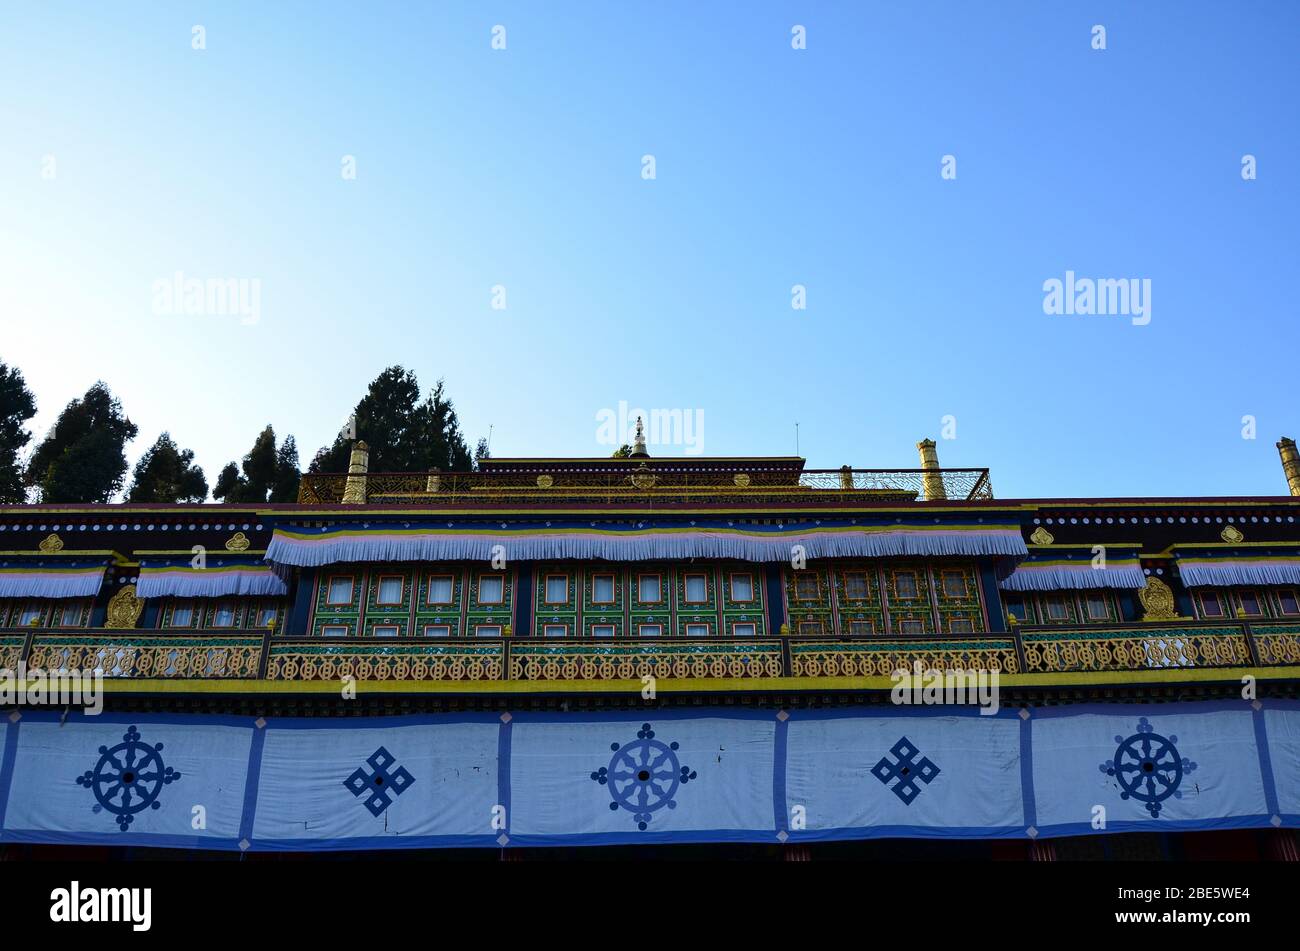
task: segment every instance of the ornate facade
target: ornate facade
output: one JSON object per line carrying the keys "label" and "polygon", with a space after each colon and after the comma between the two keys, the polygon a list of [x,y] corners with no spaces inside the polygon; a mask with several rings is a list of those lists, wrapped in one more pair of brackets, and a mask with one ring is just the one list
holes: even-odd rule
{"label": "ornate facade", "polygon": [[[751,842],[787,852],[828,840],[939,838],[984,841],[1034,857],[1105,850],[1132,833],[1174,837],[1200,829],[1236,829],[1293,858],[1300,819],[1300,462],[1289,439],[1278,445],[1291,495],[1262,498],[997,500],[987,470],[944,470],[927,440],[918,470],[807,470],[800,458],[649,459],[488,459],[476,473],[371,474],[360,443],[347,474],[304,476],[297,505],[0,506],[0,667],[28,679],[65,672],[102,673],[105,711],[95,716],[14,700],[0,747],[0,842],[129,845],[247,851]],[[952,688],[956,673],[987,688],[978,704]]]}

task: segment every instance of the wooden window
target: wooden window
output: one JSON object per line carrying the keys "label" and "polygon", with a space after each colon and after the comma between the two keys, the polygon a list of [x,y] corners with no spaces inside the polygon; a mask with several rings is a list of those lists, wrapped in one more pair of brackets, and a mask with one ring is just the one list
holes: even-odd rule
{"label": "wooden window", "polygon": [[454,591],[454,579],[452,575],[430,575],[427,580],[426,599],[425,603],[432,605],[443,605],[453,603]]}
{"label": "wooden window", "polygon": [[869,585],[866,571],[858,570],[850,570],[844,572],[844,595],[846,601],[864,601],[869,599]]}
{"label": "wooden window", "polygon": [[1047,618],[1052,621],[1066,621],[1070,619],[1070,613],[1064,597],[1056,595],[1044,597],[1044,602],[1046,609]]}
{"label": "wooden window", "polygon": [[615,633],[615,626],[608,624],[592,625],[591,631],[593,637],[613,637]]}
{"label": "wooden window", "polygon": [[547,624],[543,626],[543,636],[548,637],[566,637],[568,633],[568,626],[565,624]]}
{"label": "wooden window", "polygon": [[707,576],[699,573],[685,574],[684,581],[684,599],[686,603],[707,603]]}
{"label": "wooden window", "polygon": [[404,589],[404,578],[399,575],[382,575],[378,580],[377,587],[376,604],[382,606],[393,606],[402,604]]}
{"label": "wooden window", "polygon": [[565,604],[569,601],[568,588],[568,575],[546,575],[544,590],[544,604]]}
{"label": "wooden window", "polygon": [[350,576],[332,576],[328,578],[326,602],[327,605],[351,605],[353,598],[354,579]]}
{"label": "wooden window", "polygon": [[615,602],[615,576],[611,574],[597,574],[592,576],[592,602],[598,604],[611,604]]}
{"label": "wooden window", "polygon": [[687,636],[697,638],[708,637],[710,634],[710,629],[708,624],[694,623],[687,623],[685,630]]}
{"label": "wooden window", "polygon": [[1210,618],[1224,616],[1224,608],[1221,600],[1218,594],[1214,592],[1203,592],[1199,596],[1202,617]]}
{"label": "wooden window", "polygon": [[481,637],[500,637],[502,634],[502,625],[479,624],[475,626],[475,635]]}
{"label": "wooden window", "polygon": [[820,588],[819,577],[816,572],[801,572],[795,574],[795,599],[801,601],[816,601],[820,599]]}
{"label": "wooden window", "polygon": [[255,627],[262,629],[267,628],[278,617],[278,608],[263,606],[257,609],[255,621]]}
{"label": "wooden window", "polygon": [[893,576],[893,589],[895,597],[902,600],[916,600],[919,596],[919,592],[916,572],[908,570],[895,572]]}
{"label": "wooden window", "polygon": [[235,623],[235,610],[234,605],[228,602],[218,603],[214,610],[213,617],[213,627],[218,628],[227,628],[234,627]]}
{"label": "wooden window", "polygon": [[941,572],[941,587],[945,597],[952,599],[964,599],[968,598],[965,572],[958,570],[945,570]]}
{"label": "wooden window", "polygon": [[729,578],[730,598],[731,602],[753,602],[755,598],[753,575],[749,573],[732,573]]}
{"label": "wooden window", "polygon": [[647,624],[638,624],[638,636],[643,637],[657,637],[662,635],[662,625],[658,624]]}
{"label": "wooden window", "polygon": [[971,620],[963,618],[952,618],[949,622],[949,633],[959,634],[974,633],[974,627]]}
{"label": "wooden window", "polygon": [[644,574],[637,577],[637,602],[642,603],[658,603],[663,600],[661,578],[660,574]]}
{"label": "wooden window", "polygon": [[1005,595],[1005,605],[1007,614],[1014,617],[1021,623],[1031,623],[1031,613],[1029,603],[1026,599],[1021,596],[1015,595]]}
{"label": "wooden window", "polygon": [[424,626],[423,631],[425,637],[449,637],[451,630],[450,625],[442,624],[430,624]]}
{"label": "wooden window", "polygon": [[349,634],[349,629],[347,625],[324,625],[321,629],[321,635],[325,637],[345,637]]}
{"label": "wooden window", "polygon": [[1240,592],[1238,598],[1240,607],[1243,614],[1248,617],[1258,617],[1263,616],[1264,612],[1261,600],[1257,592],[1253,590],[1245,590]]}
{"label": "wooden window", "polygon": [[173,607],[170,619],[169,627],[187,628],[193,626],[194,616],[194,608],[192,602],[177,602]]}
{"label": "wooden window", "polygon": [[399,626],[395,625],[377,625],[372,628],[372,636],[377,637],[395,637],[399,636]]}
{"label": "wooden window", "polygon": [[1083,598],[1087,619],[1097,621],[1105,621],[1109,619],[1109,610],[1108,597],[1101,593],[1089,593]]}
{"label": "wooden window", "polygon": [[899,633],[906,634],[921,634],[925,633],[923,620],[908,619],[899,621],[898,627]]}
{"label": "wooden window", "polygon": [[502,604],[504,600],[504,576],[499,574],[481,575],[478,580],[477,593],[477,600],[479,604]]}
{"label": "wooden window", "polygon": [[22,608],[19,616],[18,625],[25,627],[30,626],[40,619],[42,612],[41,606],[36,603],[29,603]]}
{"label": "wooden window", "polygon": [[821,636],[823,633],[823,623],[819,620],[806,620],[798,622],[798,634],[806,636]]}
{"label": "wooden window", "polygon": [[732,637],[751,637],[756,635],[756,624],[752,622],[737,622],[732,624]]}
{"label": "wooden window", "polygon": [[870,620],[855,619],[847,622],[848,635],[853,636],[863,636],[875,634],[875,624]]}
{"label": "wooden window", "polygon": [[1293,588],[1285,588],[1278,591],[1278,601],[1280,613],[1284,615],[1296,615],[1300,614],[1300,596],[1297,595],[1297,590]]}
{"label": "wooden window", "polygon": [[79,602],[69,602],[62,605],[59,615],[59,627],[76,627],[80,626],[82,617],[83,605]]}

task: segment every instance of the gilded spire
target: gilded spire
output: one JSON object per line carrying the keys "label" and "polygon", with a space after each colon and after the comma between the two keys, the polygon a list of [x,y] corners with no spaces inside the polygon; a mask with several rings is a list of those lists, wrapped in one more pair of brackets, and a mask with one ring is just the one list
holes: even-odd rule
{"label": "gilded spire", "polygon": [[1291,496],[1300,496],[1300,457],[1295,440],[1287,437],[1282,437],[1276,445],[1281,458],[1285,478],[1286,478]]}
{"label": "gilded spire", "polygon": [[638,416],[636,422],[636,426],[634,442],[630,458],[648,458],[649,454],[647,450],[644,434],[642,417]]}

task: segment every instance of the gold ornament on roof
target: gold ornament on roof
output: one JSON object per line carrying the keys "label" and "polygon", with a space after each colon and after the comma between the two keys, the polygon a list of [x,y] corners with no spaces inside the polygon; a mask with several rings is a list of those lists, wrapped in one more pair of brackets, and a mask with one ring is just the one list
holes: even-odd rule
{"label": "gold ornament on roof", "polygon": [[554,483],[553,477],[546,474],[538,476],[536,480],[537,487],[541,489],[548,489],[552,487]]}
{"label": "gold ornament on roof", "polygon": [[250,542],[242,531],[234,534],[225,542],[225,547],[228,551],[239,552],[246,551],[250,546]]}
{"label": "gold ornament on roof", "polygon": [[1054,536],[1040,524],[1030,536],[1030,541],[1036,545],[1051,545],[1054,541]]}
{"label": "gold ornament on roof", "polygon": [[657,476],[649,471],[646,465],[642,463],[641,467],[630,476],[628,478],[632,485],[637,488],[643,490],[647,490],[653,487],[657,481]]}
{"label": "gold ornament on roof", "polygon": [[744,488],[750,486],[750,476],[746,473],[737,473],[733,478],[733,482],[737,487]]}
{"label": "gold ornament on roof", "polygon": [[107,607],[106,626],[111,629],[134,629],[143,610],[144,604],[143,600],[137,597],[135,585],[126,585],[113,596]]}
{"label": "gold ornament on roof", "polygon": [[1229,524],[1221,531],[1220,536],[1223,541],[1230,543],[1238,543],[1244,540],[1244,534],[1232,524]]}
{"label": "gold ornament on roof", "polygon": [[64,547],[64,543],[56,533],[52,533],[39,543],[39,550],[43,553],[49,554],[61,551]]}
{"label": "gold ornament on roof", "polygon": [[1145,588],[1139,589],[1139,598],[1144,610],[1142,621],[1157,621],[1174,620],[1179,618],[1175,608],[1175,600],[1171,589],[1162,581],[1154,577],[1147,577]]}

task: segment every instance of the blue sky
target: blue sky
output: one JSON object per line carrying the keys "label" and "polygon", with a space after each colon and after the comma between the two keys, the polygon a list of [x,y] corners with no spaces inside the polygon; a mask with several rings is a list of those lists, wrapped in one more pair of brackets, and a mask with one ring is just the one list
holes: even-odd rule
{"label": "blue sky", "polygon": [[[494,456],[601,454],[596,415],[619,405],[703,411],[705,455],[792,455],[797,421],[809,467],[914,467],[916,442],[955,418],[956,438],[938,442],[943,464],[990,467],[999,497],[1284,494],[1276,437],[1298,436],[1296,255],[1300,213],[1300,5],[1292,2],[526,3],[10,3],[0,12],[0,359],[21,367],[39,400],[38,434],[98,377],[107,381],[140,429],[132,460],[165,429],[196,452],[210,479],[268,423],[297,437],[305,466],[383,366],[402,362],[427,386],[444,377],[471,443],[490,429]],[[1044,314],[1044,280],[1078,276],[1151,280],[1151,320]],[[188,278],[258,280],[259,317],[156,313],[153,283],[180,272]],[[794,284],[807,287],[807,309],[790,307]],[[806,27],[807,49],[791,49],[793,25]],[[1257,180],[1242,180],[1245,154],[1257,157]],[[943,155],[956,157],[956,179],[940,177]],[[1091,49],[1095,24],[1106,27],[1106,50]],[[490,48],[496,24],[505,26],[506,50]],[[493,286],[505,287],[506,309],[492,309]],[[193,26],[204,26],[206,49],[192,49]],[[355,156],[356,179],[342,177],[343,156]],[[1257,439],[1241,436],[1246,415],[1256,418]],[[645,154],[655,156],[655,179],[642,178]]]}

